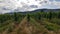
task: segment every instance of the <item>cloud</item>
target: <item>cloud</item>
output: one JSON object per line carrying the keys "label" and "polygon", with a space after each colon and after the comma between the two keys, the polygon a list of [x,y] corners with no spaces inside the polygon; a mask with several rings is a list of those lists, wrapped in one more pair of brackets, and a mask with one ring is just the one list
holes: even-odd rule
{"label": "cloud", "polygon": [[13,11],[11,12],[18,11],[16,12],[21,11],[23,12],[24,11],[31,11],[37,9],[47,8],[48,9],[60,9],[60,0],[54,0],[56,1],[52,0],[0,0],[0,13],[5,13],[9,12]]}

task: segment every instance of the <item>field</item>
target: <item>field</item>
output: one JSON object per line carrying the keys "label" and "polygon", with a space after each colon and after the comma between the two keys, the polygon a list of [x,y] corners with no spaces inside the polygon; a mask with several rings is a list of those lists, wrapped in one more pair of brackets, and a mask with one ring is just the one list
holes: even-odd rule
{"label": "field", "polygon": [[18,13],[8,14],[0,14],[0,34],[60,34],[60,11],[56,12],[50,12],[52,11],[46,12],[40,11],[38,12],[31,13],[23,14]]}

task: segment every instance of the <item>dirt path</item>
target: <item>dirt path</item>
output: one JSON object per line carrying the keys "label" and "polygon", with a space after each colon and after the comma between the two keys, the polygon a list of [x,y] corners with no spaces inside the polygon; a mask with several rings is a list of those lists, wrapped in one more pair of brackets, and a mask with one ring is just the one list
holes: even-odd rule
{"label": "dirt path", "polygon": [[17,34],[17,30],[27,22],[26,18],[27,19],[26,17],[25,17],[18,26],[14,29],[12,30],[14,31],[10,33],[12,34]]}

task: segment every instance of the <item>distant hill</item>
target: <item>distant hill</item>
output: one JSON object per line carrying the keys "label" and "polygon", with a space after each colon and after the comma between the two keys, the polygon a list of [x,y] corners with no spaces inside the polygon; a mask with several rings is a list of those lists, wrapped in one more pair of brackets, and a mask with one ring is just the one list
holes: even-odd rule
{"label": "distant hill", "polygon": [[[60,9],[36,9],[38,10],[30,11],[21,12],[17,12],[15,13],[25,14],[30,13],[41,12],[49,12],[49,11],[53,12],[51,11],[55,12],[60,11]],[[11,13],[6,13],[9,14],[13,14],[15,12],[9,12]]]}

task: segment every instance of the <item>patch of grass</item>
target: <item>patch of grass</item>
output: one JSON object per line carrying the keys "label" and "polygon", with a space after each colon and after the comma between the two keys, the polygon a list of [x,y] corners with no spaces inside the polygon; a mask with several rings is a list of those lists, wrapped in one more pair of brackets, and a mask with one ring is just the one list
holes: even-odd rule
{"label": "patch of grass", "polygon": [[51,23],[47,21],[43,21],[45,25],[45,29],[46,28],[49,30],[56,31],[60,29],[60,26],[56,24]]}

